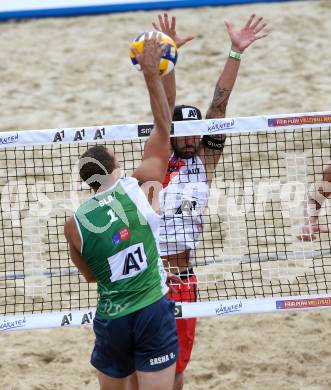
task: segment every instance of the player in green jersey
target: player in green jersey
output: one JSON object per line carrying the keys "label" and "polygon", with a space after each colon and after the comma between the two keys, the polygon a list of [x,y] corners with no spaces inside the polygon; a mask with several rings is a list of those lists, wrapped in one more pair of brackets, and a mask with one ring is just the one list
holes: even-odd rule
{"label": "player in green jersey", "polygon": [[[154,127],[145,147],[143,161],[130,178],[121,177],[118,163],[115,154],[103,146],[96,146],[89,149],[81,156],[79,163],[81,177],[94,190],[95,195],[80,206],[73,217],[66,221],[64,228],[66,238],[69,244],[71,258],[88,282],[97,282],[99,296],[94,325],[96,340],[90,363],[98,369],[100,390],[124,390],[129,383],[131,388],[147,390],[171,390],[173,385],[178,351],[178,346],[174,313],[174,303],[165,298],[168,288],[166,282],[167,277],[160,258],[158,247],[159,216],[149,203],[158,199],[156,193],[161,187],[167,170],[170,141],[169,137],[173,107],[168,102],[166,88],[175,88],[174,71],[160,79],[158,68],[159,60],[163,49],[160,45],[158,34],[154,33],[146,41],[142,54],[134,53],[141,66],[150,98],[151,107],[154,118]],[[149,184],[144,192],[144,183],[154,182],[152,188]],[[152,200],[150,198],[151,188],[155,192]]]}

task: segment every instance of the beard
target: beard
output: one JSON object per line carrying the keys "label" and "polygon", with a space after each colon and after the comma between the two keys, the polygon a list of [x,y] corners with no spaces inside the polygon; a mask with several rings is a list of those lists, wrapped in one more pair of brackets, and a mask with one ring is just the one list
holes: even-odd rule
{"label": "beard", "polygon": [[186,147],[179,148],[173,143],[175,142],[171,142],[172,147],[176,155],[177,156],[184,159],[189,159],[196,155],[198,151],[198,148],[192,146],[187,149],[186,148]]}
{"label": "beard", "polygon": [[180,150],[174,149],[174,151],[176,155],[177,156],[184,159],[189,159],[193,157],[196,153],[197,152],[190,149],[189,151],[184,150]]}

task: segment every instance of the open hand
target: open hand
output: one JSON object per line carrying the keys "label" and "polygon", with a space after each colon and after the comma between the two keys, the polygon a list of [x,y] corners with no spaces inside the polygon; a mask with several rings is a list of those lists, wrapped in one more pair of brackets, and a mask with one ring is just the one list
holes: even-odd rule
{"label": "open hand", "polygon": [[177,34],[176,27],[176,17],[172,16],[170,25],[169,22],[168,14],[164,13],[163,16],[158,14],[159,26],[154,22],[152,22],[152,24],[155,30],[160,31],[172,38],[178,48],[179,48],[188,42],[194,39],[194,36],[181,37]]}
{"label": "open hand", "polygon": [[231,40],[232,45],[232,49],[241,53],[254,42],[257,40],[264,38],[268,36],[268,34],[263,34],[257,35],[265,28],[266,24],[263,21],[263,17],[258,17],[254,14],[252,14],[244,27],[239,30],[236,30],[231,22],[227,21],[224,22]]}

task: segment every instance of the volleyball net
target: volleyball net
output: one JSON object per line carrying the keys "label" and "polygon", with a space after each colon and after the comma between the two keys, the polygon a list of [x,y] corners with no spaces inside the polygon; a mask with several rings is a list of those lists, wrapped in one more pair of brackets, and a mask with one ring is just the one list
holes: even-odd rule
{"label": "volleyball net", "polygon": [[[197,302],[177,304],[177,318],[220,316],[236,313],[270,312],[331,307],[331,258],[329,233],[318,234],[315,241],[304,241],[298,238],[308,217],[308,195],[323,179],[323,172],[330,162],[331,129],[331,112],[177,122],[173,123],[172,136],[227,134],[227,138],[223,154],[213,173],[214,177],[209,193],[208,206],[203,208],[202,232],[198,238],[198,245],[190,258],[197,278]],[[90,145],[102,144],[113,148],[125,174],[129,175],[141,161],[144,144],[153,125],[125,125],[119,126],[28,131],[0,133],[0,191],[1,195],[0,234],[0,330],[7,330],[79,325],[92,322],[97,299],[96,285],[87,283],[71,262],[63,230],[64,222],[91,193],[89,189],[79,178],[78,159]],[[181,194],[183,201],[180,212],[183,219],[195,218],[188,189]],[[326,199],[319,213],[319,223],[327,226],[331,207]]]}

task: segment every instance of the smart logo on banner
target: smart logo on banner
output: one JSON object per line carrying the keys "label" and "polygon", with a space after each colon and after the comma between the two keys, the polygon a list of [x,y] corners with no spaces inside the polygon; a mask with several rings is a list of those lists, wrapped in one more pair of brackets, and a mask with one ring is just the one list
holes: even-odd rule
{"label": "smart logo on banner", "polygon": [[268,121],[268,127],[277,127],[292,126],[296,126],[310,124],[312,125],[317,124],[327,124],[325,123],[331,124],[331,115],[307,115],[303,116],[293,117],[273,118],[269,118]]}
{"label": "smart logo on banner", "polygon": [[[141,125],[138,125],[138,137],[148,137],[150,134],[152,130],[154,125],[152,124],[145,124]],[[170,134],[173,135],[174,133],[174,126],[172,122]]]}

